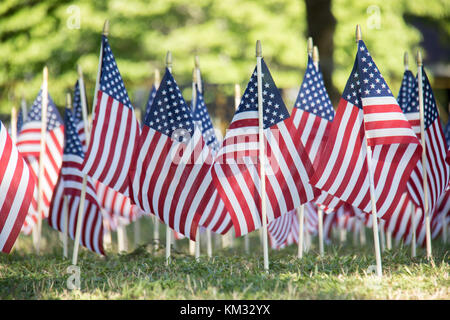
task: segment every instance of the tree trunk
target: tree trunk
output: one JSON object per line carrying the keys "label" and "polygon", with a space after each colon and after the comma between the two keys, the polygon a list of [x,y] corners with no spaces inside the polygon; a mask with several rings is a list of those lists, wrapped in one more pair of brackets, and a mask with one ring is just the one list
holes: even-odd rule
{"label": "tree trunk", "polygon": [[333,86],[332,79],[332,74],[334,67],[333,59],[334,45],[333,39],[336,25],[336,20],[331,11],[332,0],[305,0],[307,16],[308,32],[308,36],[312,36],[314,44],[318,47],[320,60],[320,64],[323,75],[325,85],[331,100],[336,105],[340,96],[338,90]]}

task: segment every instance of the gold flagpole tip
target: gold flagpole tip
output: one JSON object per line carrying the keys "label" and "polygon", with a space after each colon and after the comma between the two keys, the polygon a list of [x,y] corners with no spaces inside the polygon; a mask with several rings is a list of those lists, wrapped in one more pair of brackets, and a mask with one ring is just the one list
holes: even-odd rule
{"label": "gold flagpole tip", "polygon": [[155,69],[154,74],[154,82],[158,84],[159,84],[160,80],[160,73],[159,69]]}
{"label": "gold flagpole tip", "polygon": [[319,62],[319,52],[317,46],[314,46],[313,49],[313,62]]}
{"label": "gold flagpole tip", "polygon": [[359,24],[357,24],[356,29],[356,42],[360,41],[361,39],[362,41],[362,37],[361,28]]}
{"label": "gold flagpole tip", "polygon": [[48,79],[48,68],[46,65],[43,69],[43,75],[44,81],[47,81]]}
{"label": "gold flagpole tip", "polygon": [[307,51],[309,55],[312,55],[313,53],[313,41],[312,37],[308,37],[307,42]]}
{"label": "gold flagpole tip", "polygon": [[199,57],[197,55],[194,57],[195,67],[198,68],[199,68]]}
{"label": "gold flagpole tip", "polygon": [[409,57],[408,52],[405,52],[404,55],[404,66],[405,70],[409,70]]}
{"label": "gold flagpole tip", "polygon": [[167,51],[166,58],[166,66],[167,68],[171,68],[172,66],[172,55],[171,51]]}
{"label": "gold flagpole tip", "polygon": [[72,107],[71,96],[70,92],[67,92],[66,97],[66,107],[69,109],[73,108]]}
{"label": "gold flagpole tip", "polygon": [[103,28],[103,34],[104,36],[108,36],[109,34],[109,20],[105,20]]}
{"label": "gold flagpole tip", "polygon": [[256,45],[256,57],[262,57],[262,52],[261,41],[259,40],[257,40]]}
{"label": "gold flagpole tip", "polygon": [[417,53],[417,66],[422,66],[423,64],[422,55],[420,50],[418,50]]}
{"label": "gold flagpole tip", "polygon": [[77,71],[80,78],[83,76],[81,64],[80,66],[78,63],[77,67]]}

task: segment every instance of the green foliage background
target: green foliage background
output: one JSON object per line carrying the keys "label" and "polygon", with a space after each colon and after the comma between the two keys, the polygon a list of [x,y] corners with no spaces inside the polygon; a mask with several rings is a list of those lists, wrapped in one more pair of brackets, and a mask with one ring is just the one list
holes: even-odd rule
{"label": "green foliage background", "polygon": [[[225,94],[232,96],[234,82],[244,86],[255,64],[255,41],[261,39],[263,47],[263,54],[279,88],[294,88],[300,86],[306,62],[306,42],[307,30],[305,5],[302,0],[229,0],[225,1],[203,0],[127,0],[96,1],[80,0],[76,1],[54,0],[1,0],[0,7],[0,112],[8,113],[13,104],[18,104],[20,96],[25,95],[29,105],[39,90],[42,80],[42,69],[47,63],[50,73],[49,90],[57,105],[63,106],[65,91],[73,86],[77,78],[76,65],[82,65],[87,87],[88,101],[92,101],[93,90],[97,69],[101,30],[105,19],[109,19],[111,23],[109,39],[119,67],[132,100],[137,100],[138,91],[148,90],[153,80],[154,68],[163,69],[166,50],[171,50],[173,54],[173,71],[178,82],[189,87],[194,62],[193,56],[198,53],[205,83],[223,84]],[[408,51],[412,57],[422,41],[420,32],[405,21],[405,16],[411,15],[428,18],[435,23],[448,40],[450,36],[450,2],[445,0],[410,1],[356,0],[333,0],[332,10],[337,22],[334,40],[335,49],[334,54],[335,70],[332,81],[339,91],[343,89],[354,60],[355,47],[354,30],[357,23],[361,24],[365,42],[393,92],[398,91],[403,71],[403,52]],[[377,6],[380,11],[379,28],[369,28],[375,17],[367,10],[371,6]],[[80,28],[71,28],[79,14]],[[412,71],[416,69],[411,58],[410,64]],[[190,100],[190,94],[186,93],[185,99]]]}

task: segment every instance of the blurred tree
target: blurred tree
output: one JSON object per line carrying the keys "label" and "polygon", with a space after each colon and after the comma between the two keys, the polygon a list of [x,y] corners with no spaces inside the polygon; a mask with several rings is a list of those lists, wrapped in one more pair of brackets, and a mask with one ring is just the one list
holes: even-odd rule
{"label": "blurred tree", "polygon": [[105,19],[111,20],[110,43],[131,98],[139,108],[148,94],[141,94],[150,88],[154,68],[163,68],[166,50],[173,52],[173,70],[175,77],[184,89],[185,98],[190,99],[190,85],[194,54],[199,54],[204,83],[214,84],[214,92],[220,92],[221,99],[207,93],[206,102],[212,113],[226,122],[231,115],[233,108],[232,99],[234,82],[245,85],[255,65],[255,41],[261,39],[265,58],[279,88],[299,88],[306,62],[306,36],[314,31],[307,21],[319,21],[322,16],[334,17],[336,25],[332,36],[334,20],[324,21],[323,32],[315,40],[321,52],[322,64],[339,93],[343,88],[354,59],[354,29],[357,22],[362,25],[364,38],[379,67],[395,92],[398,88],[403,70],[402,59],[404,51],[415,52],[421,40],[421,33],[405,21],[405,17],[425,17],[434,21],[446,36],[450,34],[448,1],[442,0],[415,1],[347,0],[325,0],[326,12],[317,11],[306,19],[309,0],[230,0],[226,1],[208,0],[120,0],[100,1],[78,0],[1,0],[0,7],[0,111],[8,114],[13,102],[9,99],[25,94],[29,104],[37,93],[42,81],[41,70],[46,63],[50,72],[49,90],[58,105],[64,105],[64,91],[73,86],[77,77],[76,64],[80,64],[84,70],[88,101],[92,101],[94,85],[97,69],[101,30]]}

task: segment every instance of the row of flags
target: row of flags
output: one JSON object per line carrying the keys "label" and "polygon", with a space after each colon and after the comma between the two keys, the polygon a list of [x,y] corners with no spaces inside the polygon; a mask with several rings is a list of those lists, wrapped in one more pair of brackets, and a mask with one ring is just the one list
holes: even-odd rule
{"label": "row of flags", "polygon": [[[83,177],[88,177],[81,241],[82,245],[97,253],[104,254],[102,239],[104,218],[114,227],[119,219],[129,222],[144,214],[152,214],[180,234],[194,241],[200,226],[225,235],[233,226],[237,237],[262,227],[261,200],[266,201],[268,222],[278,221],[269,228],[277,248],[296,241],[296,207],[306,204],[310,231],[315,226],[317,205],[329,213],[349,205],[360,211],[359,218],[373,213],[369,185],[373,184],[377,217],[390,220],[405,201],[413,203],[424,216],[420,131],[418,127],[418,111],[417,82],[406,72],[398,99],[394,97],[364,43],[360,39],[354,65],[335,113],[325,88],[320,70],[309,56],[306,71],[292,114],[288,112],[266,64],[262,59],[262,88],[258,88],[257,73],[255,68],[223,141],[217,139],[200,90],[196,87],[196,100],[189,108],[170,70],[166,70],[160,85],[152,88],[143,120],[138,123],[106,35],[102,35],[102,42],[100,74],[93,113],[92,131],[88,142],[82,115],[80,85],[76,83],[73,110],[66,109],[64,123],[49,95],[44,170],[43,217],[49,217],[50,226],[60,231],[67,229],[73,239],[77,217]],[[430,213],[435,211],[449,185],[448,146],[440,122],[434,97],[427,77],[424,72],[425,129]],[[42,95],[41,91],[21,126],[17,141],[17,151],[30,168],[31,191],[25,191],[31,205],[27,212],[32,218],[23,225],[24,230],[36,220],[38,195],[35,180],[38,175]],[[263,93],[262,101],[266,194],[261,193],[258,109],[258,89]],[[1,217],[24,216],[1,209]],[[0,238],[0,242],[14,234],[9,232]],[[372,163],[370,169],[367,160],[369,155]]]}

